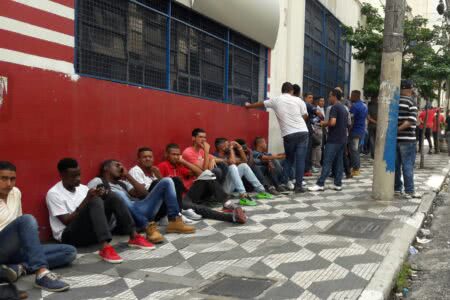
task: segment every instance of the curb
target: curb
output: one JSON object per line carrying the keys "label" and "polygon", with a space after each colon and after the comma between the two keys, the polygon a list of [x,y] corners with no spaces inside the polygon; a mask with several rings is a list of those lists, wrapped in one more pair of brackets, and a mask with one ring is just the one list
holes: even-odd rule
{"label": "curb", "polygon": [[438,189],[427,193],[422,197],[421,203],[416,211],[403,225],[400,231],[401,233],[399,237],[394,241],[385,257],[369,283],[363,291],[358,299],[361,300],[383,300],[388,299],[394,286],[395,280],[400,269],[408,254],[408,249],[420,229],[425,218],[432,206],[433,202],[436,197],[438,192],[442,187],[446,179],[450,172],[450,162],[446,168],[442,168],[441,175],[443,176]]}

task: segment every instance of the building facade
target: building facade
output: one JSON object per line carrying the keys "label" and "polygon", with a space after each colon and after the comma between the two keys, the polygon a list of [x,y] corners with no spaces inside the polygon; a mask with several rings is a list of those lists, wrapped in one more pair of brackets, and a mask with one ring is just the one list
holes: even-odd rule
{"label": "building facade", "polygon": [[152,146],[157,161],[162,160],[164,145],[175,142],[186,148],[191,142],[191,130],[197,127],[205,128],[211,145],[216,137],[245,138],[250,144],[255,136],[269,137],[271,149],[282,150],[278,126],[272,114],[261,110],[246,110],[242,105],[278,95],[282,82],[289,80],[318,95],[325,95],[333,86],[342,86],[348,95],[349,89],[361,89],[365,69],[351,58],[351,50],[342,38],[339,24],[356,26],[359,19],[359,2],[355,0],[320,1],[316,0],[122,0],[5,0],[0,2],[0,112],[0,159],[14,162],[18,168],[18,187],[23,191],[24,211],[37,216],[43,236],[49,236],[48,215],[44,200],[46,192],[58,179],[56,164],[62,157],[73,157],[79,160],[82,170],[82,183],[97,175],[99,165],[103,159],[115,158],[130,166],[134,163],[137,147]]}

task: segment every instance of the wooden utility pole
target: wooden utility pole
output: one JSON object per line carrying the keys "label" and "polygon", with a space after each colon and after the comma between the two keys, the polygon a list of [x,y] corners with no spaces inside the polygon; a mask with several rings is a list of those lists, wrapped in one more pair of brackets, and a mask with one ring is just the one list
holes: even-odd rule
{"label": "wooden utility pole", "polygon": [[403,39],[403,29],[405,13],[405,0],[386,0],[383,42],[383,49],[381,71],[381,84],[379,93],[377,130],[373,176],[372,197],[376,200],[392,200],[394,195],[395,164],[397,139],[398,115],[402,61]]}

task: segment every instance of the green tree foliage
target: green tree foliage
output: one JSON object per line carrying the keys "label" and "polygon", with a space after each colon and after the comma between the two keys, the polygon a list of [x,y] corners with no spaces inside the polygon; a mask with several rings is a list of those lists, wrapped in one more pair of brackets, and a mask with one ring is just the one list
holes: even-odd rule
{"label": "green tree foliage", "polygon": [[[403,58],[402,77],[412,79],[418,87],[420,93],[425,97],[434,98],[437,85],[439,78],[444,78],[448,70],[448,65],[446,61],[450,60],[448,46],[440,52],[436,50],[436,46],[440,43],[447,45],[449,43],[444,41],[448,36],[443,34],[449,32],[442,28],[436,28],[433,30],[427,28],[427,19],[420,16],[405,17],[404,30],[404,39]],[[364,84],[364,91],[367,96],[377,94],[380,86],[380,78],[383,38],[384,18],[380,14],[377,9],[365,2],[362,6],[361,13],[365,18],[365,24],[360,24],[355,28],[345,26],[344,31],[346,38],[352,46],[355,51],[352,57],[366,64],[366,72]],[[407,15],[411,15],[409,7]],[[443,55],[445,51],[447,55]]]}

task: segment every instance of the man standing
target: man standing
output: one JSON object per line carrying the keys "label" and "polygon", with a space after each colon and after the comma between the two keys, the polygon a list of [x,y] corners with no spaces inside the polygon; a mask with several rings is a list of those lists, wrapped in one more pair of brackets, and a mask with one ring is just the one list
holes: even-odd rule
{"label": "man standing", "polygon": [[440,149],[438,149],[438,137],[439,139],[438,133],[441,129],[441,127],[445,122],[443,109],[441,112],[439,107],[437,107],[433,116],[433,126],[432,130],[434,149],[436,154],[440,153]]}
{"label": "man standing", "polygon": [[370,101],[368,105],[368,124],[369,142],[371,158],[374,159],[375,148],[376,136],[376,132],[378,113],[378,96],[373,96]]}
{"label": "man standing", "polygon": [[344,105],[340,101],[342,97],[341,90],[335,89],[330,92],[329,97],[331,107],[328,121],[323,122],[323,126],[328,127],[328,135],[327,142],[324,149],[324,153],[323,164],[320,176],[315,186],[308,188],[309,191],[323,191],[326,178],[329,176],[334,162],[335,166],[334,183],[333,189],[338,191],[342,190],[343,162],[342,158],[347,140],[348,112]]}
{"label": "man standing", "polygon": [[[413,83],[409,80],[402,80],[401,85],[398,122],[397,147],[396,167],[395,178],[395,195],[402,195],[403,184],[407,199],[408,198],[420,198],[421,196],[415,192],[414,185],[414,168],[416,156],[416,137],[417,107],[412,98],[412,93]],[[403,174],[404,183],[402,180],[402,172]]]}
{"label": "man standing", "polygon": [[60,276],[54,273],[49,271],[49,269],[65,266],[70,264],[76,257],[76,249],[70,245],[58,244],[50,244],[42,245],[39,240],[38,225],[35,218],[31,215],[22,215],[21,194],[20,190],[15,187],[16,179],[16,168],[12,163],[0,160],[0,262],[2,271],[9,282],[15,282],[21,275],[35,273],[36,275],[34,285],[39,288],[49,291],[56,292],[66,291],[70,288],[69,284],[62,280]]}
{"label": "man standing", "polygon": [[98,255],[105,261],[111,263],[122,263],[122,259],[110,244],[112,237],[109,223],[113,214],[117,221],[115,232],[119,234],[127,234],[131,237],[128,242],[128,246],[144,249],[155,249],[154,245],[148,242],[140,235],[136,233],[134,222],[126,206],[118,195],[108,191],[103,185],[97,186],[90,189],[87,186],[80,184],[80,177],[81,173],[77,160],[70,158],[64,158],[59,161],[57,166],[61,181],[54,185],[47,193],[46,200],[49,211],[49,218],[54,238],[59,241],[76,246],[86,246],[94,244],[101,244],[101,249]]}
{"label": "man standing", "polygon": [[351,97],[350,99],[352,103],[350,110],[350,113],[352,117],[352,127],[349,136],[349,145],[350,157],[352,172],[352,176],[360,176],[360,154],[359,147],[361,139],[364,137],[365,133],[366,120],[368,112],[367,106],[361,101],[361,92],[357,90],[353,90],[351,93]]}
{"label": "man standing", "polygon": [[279,123],[287,160],[287,167],[285,171],[289,172],[295,163],[295,175],[296,179],[294,193],[301,193],[306,192],[302,185],[305,167],[305,160],[307,152],[309,136],[309,132],[305,120],[308,114],[305,103],[299,98],[293,96],[293,87],[291,83],[285,82],[282,86],[282,95],[276,98],[252,104],[248,103],[244,104],[246,108],[255,108],[264,107],[273,109],[275,113]]}

